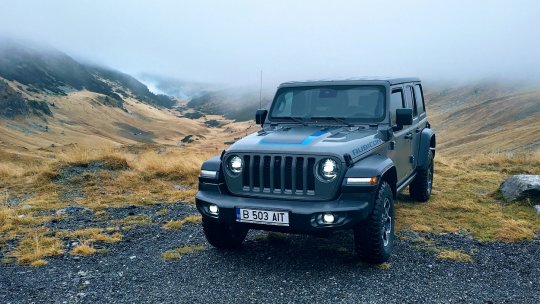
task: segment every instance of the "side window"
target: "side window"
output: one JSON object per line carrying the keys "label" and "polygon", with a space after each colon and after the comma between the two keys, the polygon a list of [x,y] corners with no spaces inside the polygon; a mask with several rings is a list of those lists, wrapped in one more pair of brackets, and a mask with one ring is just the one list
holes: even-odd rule
{"label": "side window", "polygon": [[416,103],[418,113],[421,114],[425,112],[425,104],[423,96],[423,91],[420,84],[416,84],[414,87],[414,91],[416,99]]}
{"label": "side window", "polygon": [[414,94],[412,86],[407,86],[406,88],[407,104],[407,108],[412,108],[413,110],[413,117],[417,117],[418,115]]}
{"label": "side window", "polygon": [[401,89],[397,89],[392,91],[390,103],[390,110],[391,120],[392,124],[394,124],[396,120],[396,109],[405,107],[403,95],[403,91]]}

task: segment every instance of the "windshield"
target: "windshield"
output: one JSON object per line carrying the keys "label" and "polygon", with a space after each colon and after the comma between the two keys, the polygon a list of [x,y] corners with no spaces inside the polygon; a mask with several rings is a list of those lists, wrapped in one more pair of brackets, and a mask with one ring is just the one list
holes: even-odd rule
{"label": "windshield", "polygon": [[336,122],[334,123],[347,122],[376,122],[380,121],[384,118],[385,108],[385,86],[325,86],[323,87],[303,87],[283,88],[279,89],[270,110],[269,121],[300,121],[304,122],[317,121]]}

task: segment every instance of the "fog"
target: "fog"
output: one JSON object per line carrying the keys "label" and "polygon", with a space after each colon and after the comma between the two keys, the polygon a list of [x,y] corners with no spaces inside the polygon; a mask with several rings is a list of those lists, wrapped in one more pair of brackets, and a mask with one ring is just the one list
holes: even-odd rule
{"label": "fog", "polygon": [[424,79],[465,81],[489,78],[511,77],[521,79],[540,78],[540,1],[259,1],[51,1],[19,1],[2,1],[2,17],[0,21],[0,35],[21,38],[48,44],[76,58],[96,62],[136,75],[147,73],[199,82],[235,85],[258,85],[261,69],[265,86],[273,87],[281,81],[323,78],[345,78],[365,75],[418,76]]}

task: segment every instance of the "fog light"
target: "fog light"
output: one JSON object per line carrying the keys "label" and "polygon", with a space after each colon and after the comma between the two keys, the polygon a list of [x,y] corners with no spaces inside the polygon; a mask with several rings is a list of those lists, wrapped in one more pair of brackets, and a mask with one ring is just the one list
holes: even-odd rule
{"label": "fog light", "polygon": [[217,205],[209,205],[208,209],[209,211],[209,213],[216,215],[219,213],[219,209]]}
{"label": "fog light", "polygon": [[334,222],[335,218],[333,214],[324,214],[323,217],[323,221],[325,224],[329,224]]}

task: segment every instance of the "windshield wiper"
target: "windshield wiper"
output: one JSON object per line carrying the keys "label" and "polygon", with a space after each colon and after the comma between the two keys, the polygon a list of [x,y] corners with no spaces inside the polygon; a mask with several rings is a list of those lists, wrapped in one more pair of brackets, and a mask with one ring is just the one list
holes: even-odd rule
{"label": "windshield wiper", "polygon": [[305,126],[307,126],[307,123],[305,122],[303,118],[299,117],[286,117],[296,122],[298,122]]}
{"label": "windshield wiper", "polygon": [[312,117],[310,118],[316,120],[318,119],[333,120],[339,123],[345,124],[345,125],[350,127],[353,126],[351,123],[346,120],[342,118],[337,117],[325,116],[327,117],[322,116],[320,117]]}

